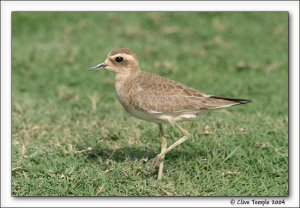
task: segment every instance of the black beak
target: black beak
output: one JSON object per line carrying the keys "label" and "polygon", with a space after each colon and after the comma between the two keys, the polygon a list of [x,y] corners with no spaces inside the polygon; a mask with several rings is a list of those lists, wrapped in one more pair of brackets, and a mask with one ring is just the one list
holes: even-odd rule
{"label": "black beak", "polygon": [[103,68],[107,67],[108,65],[104,63],[100,63],[102,64],[99,64],[95,66],[90,68],[89,71],[95,71],[100,69]]}

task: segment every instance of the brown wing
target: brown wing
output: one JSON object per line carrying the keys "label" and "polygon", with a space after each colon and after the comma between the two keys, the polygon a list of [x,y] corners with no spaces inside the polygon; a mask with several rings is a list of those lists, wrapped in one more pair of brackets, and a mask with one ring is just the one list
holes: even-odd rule
{"label": "brown wing", "polygon": [[146,111],[157,112],[157,113],[166,112],[194,111],[198,111],[208,109],[214,109],[226,107],[239,104],[243,104],[242,102],[243,100],[218,97],[209,95],[201,92],[182,84],[175,81],[171,80],[152,74],[144,73],[138,79],[135,92],[133,96],[133,105],[137,107]]}

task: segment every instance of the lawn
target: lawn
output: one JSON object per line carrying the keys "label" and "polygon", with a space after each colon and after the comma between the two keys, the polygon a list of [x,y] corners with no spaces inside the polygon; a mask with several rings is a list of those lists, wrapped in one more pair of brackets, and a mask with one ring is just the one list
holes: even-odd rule
{"label": "lawn", "polygon": [[[162,13],[156,12],[123,12],[13,12],[12,17],[12,196],[19,196],[283,196],[288,196],[288,12],[207,13],[193,12]],[[114,90],[114,75],[106,71],[92,72],[86,71],[91,67],[104,61],[108,53],[113,49],[121,47],[132,48],[137,54],[142,69],[179,81],[209,94],[235,98],[252,99],[252,103],[212,112],[205,113],[197,121],[180,123],[191,135],[190,139],[166,155],[164,177],[160,182],[156,180],[157,171],[148,174],[145,170],[150,161],[160,150],[160,139],[157,124],[136,119],[127,113],[118,102]],[[163,125],[169,144],[180,138],[180,132],[167,125]]]}

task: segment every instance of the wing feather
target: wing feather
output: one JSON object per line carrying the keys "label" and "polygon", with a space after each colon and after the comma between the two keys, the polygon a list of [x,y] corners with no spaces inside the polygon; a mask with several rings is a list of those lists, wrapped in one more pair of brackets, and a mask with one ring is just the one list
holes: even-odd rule
{"label": "wing feather", "polygon": [[146,73],[148,74],[137,78],[138,81],[134,87],[134,94],[132,94],[134,103],[132,104],[135,106],[146,111],[157,112],[159,113],[164,112],[175,112],[189,110],[200,110],[208,101],[209,95],[203,93],[178,82],[168,79],[152,74]]}
{"label": "wing feather", "polygon": [[246,100],[225,98],[214,96],[209,95],[189,87],[176,81],[145,72],[142,72],[141,76],[137,78],[132,95],[132,102],[133,106],[148,112],[157,113],[172,112],[191,111],[196,111],[209,110],[227,107],[234,105],[243,104],[251,101]]}

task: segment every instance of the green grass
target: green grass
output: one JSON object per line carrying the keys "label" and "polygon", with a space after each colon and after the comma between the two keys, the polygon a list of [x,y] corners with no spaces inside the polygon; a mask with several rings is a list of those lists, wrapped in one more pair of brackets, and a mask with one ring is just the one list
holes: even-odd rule
{"label": "green grass", "polygon": [[[164,195],[181,196],[288,196],[288,12],[206,13],[151,13],[133,12],[129,13],[103,12],[86,13],[14,12],[12,18],[12,196],[160,196]],[[94,73],[86,70],[103,61],[110,50],[122,47],[133,48],[138,55],[142,69],[182,82],[210,94],[236,98],[252,99],[253,103],[204,114],[197,121],[182,123],[183,127],[191,133],[191,138],[166,156],[163,182],[156,181],[157,171],[149,174],[144,170],[150,161],[160,150],[160,142],[157,125],[136,119],[124,111],[115,96],[113,75],[105,71]],[[180,133],[170,126],[164,125],[169,144],[180,138]]]}

